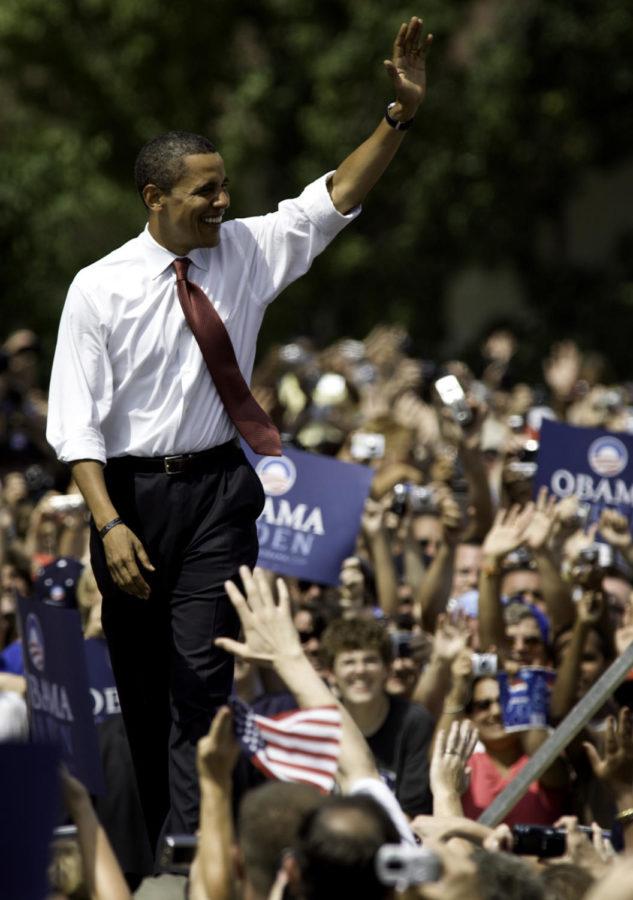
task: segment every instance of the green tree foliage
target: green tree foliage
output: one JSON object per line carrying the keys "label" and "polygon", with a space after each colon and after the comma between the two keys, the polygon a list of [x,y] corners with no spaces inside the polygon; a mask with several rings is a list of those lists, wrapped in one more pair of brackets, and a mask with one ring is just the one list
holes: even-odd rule
{"label": "green tree foliage", "polygon": [[[233,187],[233,213],[243,215],[266,211],[314,177],[335,166],[375,126],[391,93],[382,65],[399,22],[420,11],[436,37],[429,63],[430,96],[394,165],[370,197],[364,215],[269,312],[263,343],[304,330],[327,340],[341,333],[364,334],[376,320],[399,320],[409,327],[421,351],[431,355],[445,331],[441,312],[448,279],[465,264],[507,265],[518,271],[531,305],[535,340],[573,331],[601,342],[615,360],[627,361],[626,331],[633,323],[633,269],[626,246],[598,268],[578,267],[569,257],[564,225],[565,208],[588,170],[614,166],[633,155],[633,8],[628,0],[472,0],[429,0],[422,11],[390,0],[201,0],[2,0],[0,7],[0,263],[4,328],[32,324],[51,342],[67,286],[75,271],[139,231],[145,217],[130,176],[138,146],[157,132],[177,127],[206,133],[221,146]],[[613,335],[614,316],[624,324]],[[604,318],[595,326],[597,303]]]}

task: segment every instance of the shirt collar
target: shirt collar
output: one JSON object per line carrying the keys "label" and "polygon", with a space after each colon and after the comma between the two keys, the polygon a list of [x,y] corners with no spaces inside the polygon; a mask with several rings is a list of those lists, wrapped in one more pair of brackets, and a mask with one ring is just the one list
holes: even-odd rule
{"label": "shirt collar", "polygon": [[[154,280],[169,268],[178,256],[159,244],[152,236],[146,224],[144,231],[140,234],[139,239],[142,245],[145,262],[151,279]],[[208,255],[203,248],[195,248],[186,255],[197,269],[208,270],[209,266]]]}

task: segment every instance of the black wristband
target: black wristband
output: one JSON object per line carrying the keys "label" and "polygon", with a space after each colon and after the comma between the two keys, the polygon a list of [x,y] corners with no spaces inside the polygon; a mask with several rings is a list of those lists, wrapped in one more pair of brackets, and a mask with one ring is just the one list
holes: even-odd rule
{"label": "black wristband", "polygon": [[123,521],[120,517],[116,517],[101,528],[98,533],[100,538],[102,539],[106,536],[109,531],[118,525],[123,524]]}
{"label": "black wristband", "polygon": [[396,130],[402,131],[410,128],[414,121],[414,117],[411,118],[403,122],[397,120],[391,117],[389,110],[394,106],[396,101],[394,101],[388,105],[385,113],[385,120],[390,126]]}

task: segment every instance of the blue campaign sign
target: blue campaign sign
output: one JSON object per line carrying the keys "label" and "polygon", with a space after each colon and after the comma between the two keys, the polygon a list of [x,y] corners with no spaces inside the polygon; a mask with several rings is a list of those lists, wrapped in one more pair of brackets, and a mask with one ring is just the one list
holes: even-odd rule
{"label": "blue campaign sign", "polygon": [[79,613],[75,610],[55,608],[34,600],[18,598],[18,606],[24,650],[24,660],[30,711],[32,740],[37,743],[53,743],[58,745],[63,759],[71,773],[81,781],[91,794],[103,794],[104,786],[95,724],[93,719]]}
{"label": "blue campaign sign", "polygon": [[92,706],[93,716],[96,724],[100,723],[110,716],[120,714],[121,710],[116,685],[106,641],[102,638],[91,638],[84,641],[84,646]]}
{"label": "blue campaign sign", "polygon": [[243,449],[261,480],[266,496],[264,509],[257,523],[260,548],[258,564],[281,574],[331,585],[338,585],[341,562],[353,554],[363,509],[374,473],[372,469],[362,465],[342,462],[285,446],[281,457],[258,457],[244,444]]}
{"label": "blue campaign sign", "polygon": [[50,847],[53,830],[60,820],[61,807],[58,748],[51,746],[1,743],[0,748],[0,795],[2,799],[2,814],[0,818],[0,896],[5,900],[40,900],[51,895],[47,872],[50,861]]}
{"label": "blue campaign sign", "polygon": [[633,435],[625,433],[613,433],[603,429],[574,426],[545,420],[542,424],[538,457],[538,468],[535,479],[535,492],[543,485],[559,498],[575,495],[588,507],[588,522],[596,522],[603,507],[616,508],[630,520],[633,514]]}

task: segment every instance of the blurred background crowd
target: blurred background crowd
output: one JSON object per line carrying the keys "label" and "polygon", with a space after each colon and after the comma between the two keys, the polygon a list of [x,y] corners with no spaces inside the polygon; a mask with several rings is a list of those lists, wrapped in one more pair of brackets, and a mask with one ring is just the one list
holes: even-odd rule
{"label": "blurred background crowd", "polygon": [[[633,385],[610,382],[605,360],[570,341],[553,345],[544,354],[541,379],[531,384],[517,378],[514,364],[519,338],[509,323],[497,323],[483,336],[476,359],[443,361],[418,358],[409,335],[400,327],[379,325],[364,340],[342,339],[322,349],[306,337],[271,349],[257,367],[253,381],[258,398],[272,414],[288,445],[373,467],[374,477],[358,534],[356,554],[343,562],[338,587],[286,578],[294,624],[305,656],[349,712],[367,742],[380,773],[408,817],[424,821],[434,810],[430,756],[437,733],[467,719],[479,730],[458,812],[475,821],[633,638],[633,547],[628,520],[613,510],[603,510],[600,521],[589,524],[586,509],[574,496],[561,500],[533,490],[541,422],[548,419],[625,431],[633,430]],[[23,660],[16,626],[15,595],[33,596],[54,606],[80,609],[86,639],[101,638],[100,597],[89,567],[87,512],[65,469],[59,467],[43,437],[46,408],[37,335],[21,330],[4,340],[0,384],[1,479],[0,544],[2,591],[0,598],[0,735],[23,740],[28,734]],[[597,764],[613,736],[613,722],[633,701],[633,682],[626,680],[506,817],[505,823],[550,826],[561,820],[619,832],[620,847],[633,801],[633,752],[629,719],[620,722],[619,736],[630,772],[608,781]],[[138,803],[126,755],[107,777],[128,796],[127,826],[107,803],[98,808],[132,886],[136,888],[149,860],[140,824],[130,825],[128,811]],[[296,708],[298,700],[270,671],[237,659],[234,693],[263,715]],[[529,723],[508,720],[507,690],[517,679],[538,681],[539,710]],[[234,803],[263,779],[243,756],[233,774]],[[590,872],[566,896],[583,896],[607,864],[591,857]],[[592,844],[581,834],[565,865],[588,870],[581,856]],[[123,739],[110,722],[101,746],[105,759]],[[448,394],[441,380],[453,375]]]}

